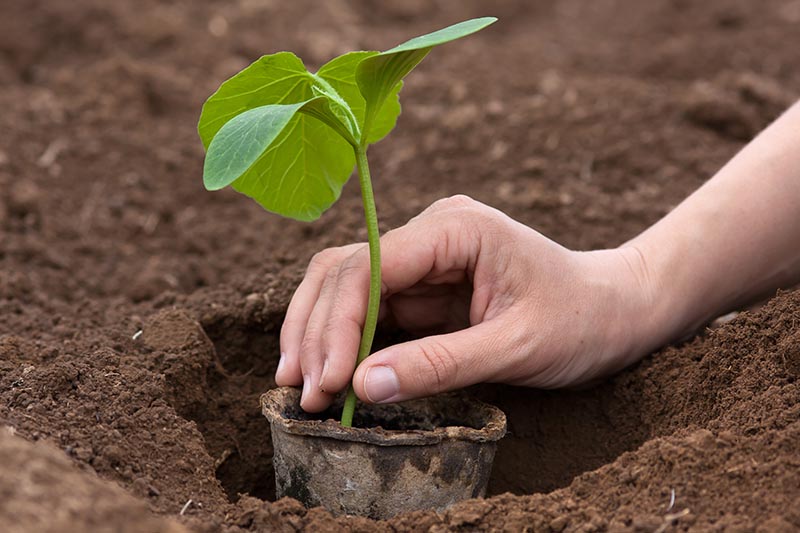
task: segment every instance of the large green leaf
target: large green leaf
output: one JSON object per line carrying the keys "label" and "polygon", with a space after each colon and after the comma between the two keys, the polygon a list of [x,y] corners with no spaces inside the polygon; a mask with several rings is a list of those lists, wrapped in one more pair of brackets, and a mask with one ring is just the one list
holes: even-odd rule
{"label": "large green leaf", "polygon": [[371,135],[373,124],[377,124],[377,116],[384,103],[399,82],[424,59],[433,47],[470,35],[494,23],[497,19],[492,16],[465,21],[431,33],[414,38],[384,52],[362,59],[356,70],[356,81],[361,93],[367,102],[365,121],[368,136]]}
{"label": "large green leaf", "polygon": [[[366,102],[356,82],[356,69],[359,63],[369,57],[377,56],[380,52],[370,51],[358,51],[344,54],[330,61],[320,68],[316,75],[329,84],[346,102],[353,113],[361,129],[363,129],[366,111]],[[389,93],[374,119],[366,143],[373,144],[385,137],[394,127],[401,110],[399,99],[399,92],[402,87],[402,81],[398,81]]]}
{"label": "large green leaf", "polygon": [[[357,127],[348,129],[356,141],[360,141],[360,132],[363,127],[366,104],[356,82],[356,67],[364,59],[380,52],[358,52],[346,53],[328,62],[315,74],[309,73],[299,58],[290,52],[282,52],[262,57],[222,84],[203,106],[198,128],[206,149],[214,136],[227,121],[248,110],[265,105],[295,103],[320,95],[328,96],[331,101],[331,107],[345,126],[349,126],[349,113],[354,117]],[[389,133],[394,126],[400,111],[398,94],[402,86],[402,81],[391,88],[383,106],[378,110],[367,143],[375,143]],[[336,130],[338,125],[329,123]]]}
{"label": "large green leaf", "polygon": [[[308,72],[300,59],[287,51],[262,57],[221,85],[205,104],[199,122],[198,131],[208,152],[204,168],[204,183],[208,189],[215,190],[231,185],[237,190],[251,197],[268,210],[287,217],[308,221],[316,219],[338,199],[342,188],[351,175],[355,162],[351,145],[359,145],[366,104],[355,83],[355,68],[362,59],[378,52],[360,52],[339,57],[324,66],[316,75]],[[396,95],[400,88],[398,83],[394,98],[388,98],[378,116],[372,142],[387,134],[393,127],[400,110]]]}
{"label": "large green leaf", "polygon": [[296,104],[272,104],[251,109],[232,118],[218,131],[209,144],[204,169],[204,183],[209,190],[215,190],[231,185],[238,191],[251,197],[266,209],[281,215],[303,221],[315,220],[336,201],[355,164],[352,148],[334,129],[324,123],[335,119],[329,100],[322,95]]}
{"label": "large green leaf", "polygon": [[356,164],[350,143],[358,143],[342,120],[350,112],[328,95],[321,95],[313,88],[317,79],[307,71],[301,60],[288,51],[264,56],[222,84],[203,107],[197,131],[208,151],[204,172],[204,182],[208,188],[215,189],[231,184],[235,189],[251,197],[268,210],[287,217],[308,221],[316,219],[335,202]]}
{"label": "large green leaf", "polygon": [[338,199],[342,188],[349,178],[355,166],[355,157],[351,148],[339,135],[318,120],[302,115],[297,115],[290,122],[277,142],[271,146],[249,170],[232,184],[234,189],[251,197],[268,210],[287,217],[302,221],[314,221]]}

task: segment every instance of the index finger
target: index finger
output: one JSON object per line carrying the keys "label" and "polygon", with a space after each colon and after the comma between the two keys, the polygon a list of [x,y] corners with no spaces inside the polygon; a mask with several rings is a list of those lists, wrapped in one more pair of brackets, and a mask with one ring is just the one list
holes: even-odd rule
{"label": "index finger", "polygon": [[327,249],[318,253],[311,259],[305,275],[290,301],[280,333],[281,358],[275,376],[276,384],[280,386],[297,386],[302,384],[302,374],[300,368],[300,347],[302,343],[309,318],[319,297],[322,284],[329,269],[336,267],[357,248],[364,244],[352,244],[347,246]]}
{"label": "index finger", "polygon": [[[474,266],[480,243],[469,223],[447,214],[432,214],[423,218],[417,219],[400,228],[390,231],[381,238],[382,258],[381,268],[382,280],[382,299],[417,285],[421,280],[441,278],[457,270],[465,273]],[[322,343],[326,351],[334,354],[343,347],[358,347],[359,335],[365,319],[370,278],[369,250],[365,247],[354,253],[343,261],[339,270],[335,286],[328,297],[332,299],[333,307],[327,318],[328,323],[320,329],[325,332]],[[344,378],[337,371],[334,375],[337,383]]]}

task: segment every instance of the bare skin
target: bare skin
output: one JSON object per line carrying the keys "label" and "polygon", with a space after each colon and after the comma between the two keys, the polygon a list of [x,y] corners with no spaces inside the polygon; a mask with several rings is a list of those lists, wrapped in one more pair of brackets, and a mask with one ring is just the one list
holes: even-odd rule
{"label": "bare skin", "polygon": [[[659,222],[619,248],[586,252],[571,251],[498,211],[462,195],[438,201],[408,223],[382,236],[382,319],[392,320],[397,326],[426,337],[377,351],[355,370],[352,383],[360,400],[376,403],[402,401],[487,381],[544,388],[573,386],[611,374],[660,347],[691,332],[714,317],[780,288],[800,283],[800,104],[795,105],[729,162],[715,176]],[[281,334],[281,361],[275,377],[278,385],[303,386],[301,406],[309,412],[322,411],[351,380],[365,311],[369,279],[368,249],[364,243],[324,250],[314,257],[289,306]]]}

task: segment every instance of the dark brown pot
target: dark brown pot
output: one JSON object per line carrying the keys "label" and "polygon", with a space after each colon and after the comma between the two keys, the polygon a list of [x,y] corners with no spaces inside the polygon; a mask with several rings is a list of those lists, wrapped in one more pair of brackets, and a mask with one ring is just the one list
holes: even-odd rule
{"label": "dark brown pot", "polygon": [[451,395],[387,405],[358,405],[353,428],[345,428],[332,418],[340,412],[340,405],[334,406],[329,419],[313,419],[299,407],[300,390],[286,387],[274,389],[261,396],[262,411],[270,422],[273,441],[277,497],[290,496],[309,506],[323,506],[335,515],[349,514],[384,519],[403,512],[426,509],[441,510],[456,502],[485,494],[498,440],[506,433],[506,417],[502,411],[484,403]]}

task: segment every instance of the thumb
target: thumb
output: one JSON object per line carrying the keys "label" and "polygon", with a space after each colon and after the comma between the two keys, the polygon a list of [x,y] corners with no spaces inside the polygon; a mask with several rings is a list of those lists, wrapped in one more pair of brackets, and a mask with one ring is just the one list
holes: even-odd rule
{"label": "thumb", "polygon": [[353,386],[358,397],[369,403],[389,403],[424,397],[490,380],[495,374],[501,361],[497,356],[501,337],[493,322],[489,321],[454,333],[429,337],[392,346],[369,356],[357,369],[353,377]]}

